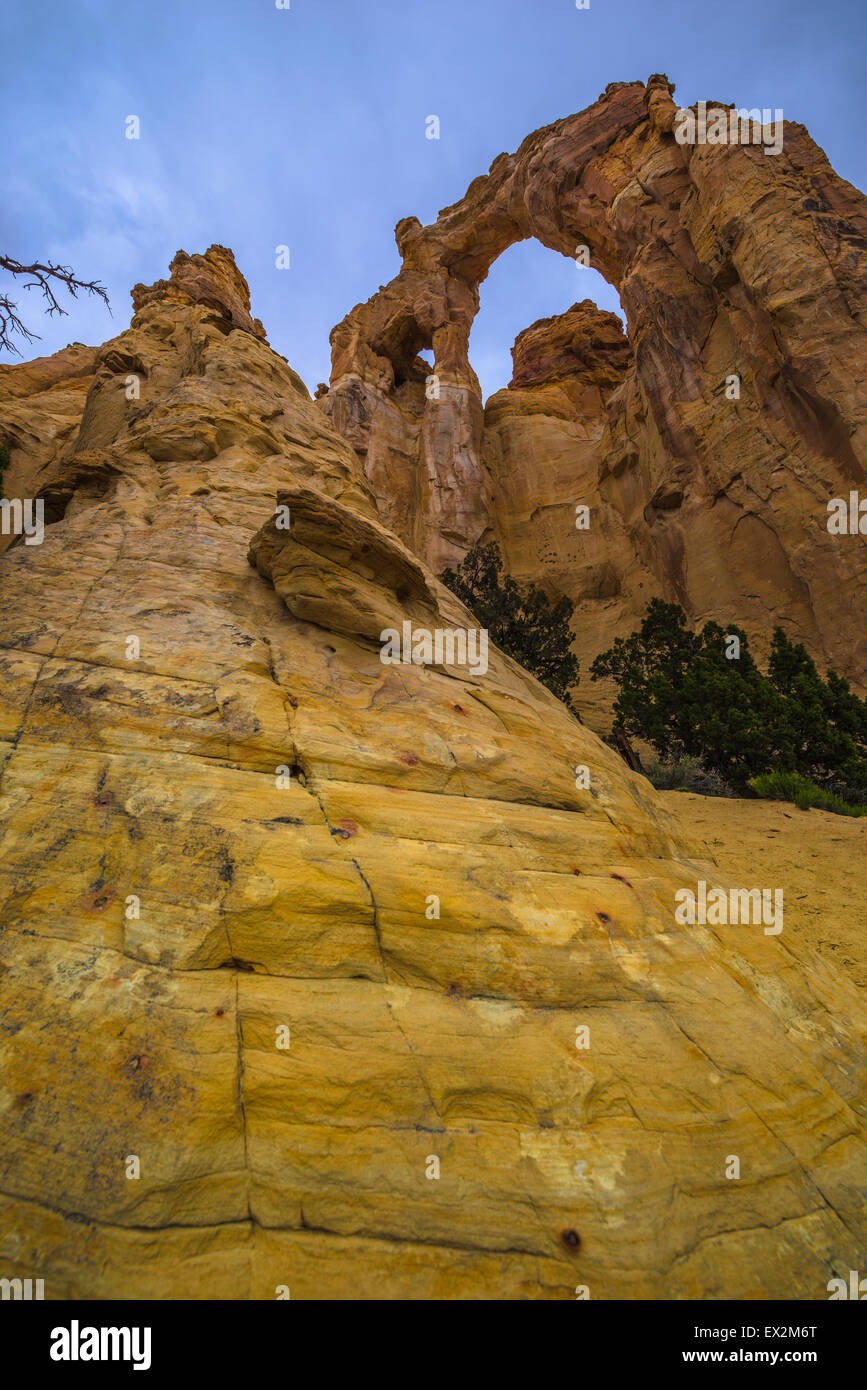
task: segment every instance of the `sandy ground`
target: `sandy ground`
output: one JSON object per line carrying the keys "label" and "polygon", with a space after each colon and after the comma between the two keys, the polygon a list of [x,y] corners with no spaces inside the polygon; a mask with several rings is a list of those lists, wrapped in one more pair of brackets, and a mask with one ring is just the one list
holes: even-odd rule
{"label": "sandy ground", "polygon": [[867,988],[867,818],[853,819],[813,809],[803,812],[788,803],[707,797],[684,792],[662,792],[661,796],[682,827],[685,837],[705,842],[711,858],[743,886],[781,887],[784,891],[785,931],[791,949],[805,945],[847,972],[856,985]]}

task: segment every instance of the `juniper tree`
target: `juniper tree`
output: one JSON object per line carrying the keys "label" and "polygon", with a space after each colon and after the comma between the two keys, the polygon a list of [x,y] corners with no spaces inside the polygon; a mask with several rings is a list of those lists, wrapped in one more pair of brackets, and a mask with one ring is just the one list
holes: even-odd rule
{"label": "juniper tree", "polygon": [[[627,638],[619,638],[591,664],[591,678],[613,677],[619,688],[614,707],[615,727],[649,742],[663,760],[696,758],[735,787],[744,788],[752,776],[775,771],[794,771],[825,785],[839,783],[863,788],[867,782],[867,704],[851,691],[848,682],[831,670],[824,679],[803,646],[791,643],[779,627],[774,631],[768,673],[763,675],[751,655],[746,633],[734,625],[726,629],[711,621],[699,632],[692,632],[679,605],[652,599],[639,629]],[[736,636],[738,655],[733,658],[731,638]]]}
{"label": "juniper tree", "polygon": [[566,596],[553,603],[535,584],[520,584],[511,576],[503,573],[503,561],[496,541],[483,546],[474,545],[456,569],[446,568],[439,577],[472,611],[495,645],[533,674],[574,713],[569,691],[579,682],[579,662],[570,649],[573,638],[569,625],[574,606]]}

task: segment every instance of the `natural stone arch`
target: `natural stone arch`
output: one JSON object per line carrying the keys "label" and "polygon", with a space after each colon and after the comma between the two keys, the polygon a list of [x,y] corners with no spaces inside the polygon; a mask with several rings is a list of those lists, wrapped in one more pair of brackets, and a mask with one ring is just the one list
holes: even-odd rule
{"label": "natural stone arch", "polygon": [[673,124],[675,108],[667,78],[658,76],[645,83],[611,84],[595,106],[530,135],[514,155],[499,154],[487,173],[472,181],[463,200],[441,211],[436,222],[425,228],[415,216],[399,221],[394,233],[403,264],[396,277],[363,305],[357,306],[332,332],[332,388],[348,375],[377,376],[389,362],[398,385],[409,377],[415,355],[423,345],[432,347],[439,372],[472,381],[467,352],[470,327],[479,307],[478,288],[495,260],[511,245],[530,238],[563,255],[573,257],[579,244],[590,247],[591,264],[622,294],[625,277],[623,246],[619,245],[611,210],[634,173],[629,150],[621,148],[625,137],[632,133],[639,150],[654,112],[657,124]]}
{"label": "natural stone arch", "polygon": [[[648,195],[634,175],[651,139],[665,140],[685,183],[686,156],[671,134],[676,109],[667,77],[657,74],[646,83],[611,83],[595,105],[530,135],[513,155],[500,154],[457,203],[440,211],[436,222],[425,228],[415,216],[402,219],[394,231],[403,265],[395,278],[332,330],[332,388],[322,406],[364,459],[367,475],[383,507],[385,520],[435,568],[460,554],[490,526],[491,485],[480,460],[484,419],[480,388],[469,358],[469,336],[479,305],[479,287],[495,260],[514,243],[533,238],[552,251],[574,259],[579,247],[589,248],[589,261],[620,294],[628,322],[639,332],[657,331],[657,304],[630,288],[636,249],[647,262],[646,228],[635,223],[629,192],[643,201]],[[422,388],[430,371],[416,354],[427,347],[433,350],[439,397],[427,401]],[[689,354],[665,349],[664,333],[654,355],[669,357],[668,368],[682,378]],[[678,242],[676,213],[671,212],[666,236],[657,224],[652,235],[667,249]],[[681,238],[681,288],[693,271],[688,239]],[[694,372],[691,381],[678,384],[678,394],[697,395],[699,387]],[[394,464],[397,458],[417,460],[411,476]],[[624,226],[637,227],[630,240]]]}
{"label": "natural stone arch", "polygon": [[[774,156],[749,143],[680,143],[675,134],[677,110],[668,78],[656,74],[646,83],[612,83],[594,105],[530,135],[513,155],[503,155],[427,228],[407,217],[395,229],[403,264],[396,278],[337,325],[332,334],[332,387],[319,403],[358,453],[386,523],[436,571],[504,524],[495,483],[484,463],[485,414],[467,350],[480,281],[507,246],[531,236],[564,256],[587,244],[591,263],[616,288],[626,317],[633,365],[608,402],[596,469],[600,504],[611,509],[627,547],[663,597],[682,599],[691,619],[736,620],[762,639],[777,621],[861,684],[867,652],[856,618],[866,579],[858,548],[839,546],[825,529],[825,503],[863,481],[867,436],[863,285],[867,270],[867,201],[838,176],[801,126],[785,123],[784,149]],[[759,598],[754,571],[731,542],[747,516],[757,518],[772,536],[775,555],[773,593]],[[441,398],[425,399],[428,366],[415,356],[427,344],[433,348]],[[724,394],[733,373],[741,386],[736,399]]]}

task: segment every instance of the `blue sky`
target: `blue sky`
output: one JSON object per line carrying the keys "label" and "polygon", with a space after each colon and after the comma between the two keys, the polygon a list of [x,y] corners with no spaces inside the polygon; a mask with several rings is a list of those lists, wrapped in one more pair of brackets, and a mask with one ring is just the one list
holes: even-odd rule
{"label": "blue sky", "polygon": [[[17,296],[23,319],[42,339],[23,350],[25,357],[51,352],[71,341],[98,343],[128,327],[131,285],[163,277],[175,250],[201,251],[214,241],[230,246],[251,287],[254,314],[311,389],[329,376],[329,329],[399,270],[393,227],[406,214],[430,223],[502,151],[513,151],[530,131],[592,103],[607,83],[667,72],[683,105],[705,98],[783,109],[786,117],[803,122],[844,178],[867,187],[867,151],[860,126],[867,13],[863,0],[704,0],[590,0],[590,10],[577,10],[573,0],[291,0],[291,9],[277,10],[274,0],[43,0],[3,0],[4,136],[0,165],[0,248],[10,256],[70,263],[83,279],[99,278],[109,289],[113,316],[94,300],[67,301],[69,317],[46,319],[34,292]],[[617,310],[617,295],[598,277],[532,242],[506,251],[484,282],[470,353],[486,396],[509,380],[511,343],[521,328],[586,296]],[[141,139],[126,140],[123,122],[134,113],[141,120]],[[275,247],[290,245],[291,269],[275,269]],[[426,117],[440,118],[440,140],[425,139]]]}

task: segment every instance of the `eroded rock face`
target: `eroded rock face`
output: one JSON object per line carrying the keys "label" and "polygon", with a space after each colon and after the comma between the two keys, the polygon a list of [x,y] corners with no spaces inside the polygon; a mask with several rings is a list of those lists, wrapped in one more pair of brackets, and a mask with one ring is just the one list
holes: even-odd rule
{"label": "eroded rock face", "polygon": [[[76,439],[87,394],[94,381],[98,350],[75,342],[52,356],[17,365],[0,364],[0,439],[9,450],[10,463],[3,475],[3,495],[8,498],[36,498],[48,479],[59,476],[61,460]],[[0,553],[8,548],[17,539],[11,529],[7,535],[0,534]],[[58,519],[48,508],[46,519]]]}
{"label": "eroded rock face", "polygon": [[[828,533],[827,501],[865,487],[867,205],[862,194],[837,176],[802,126],[787,121],[782,152],[774,156],[751,144],[679,144],[672,85],[659,74],[645,83],[612,83],[595,105],[530,135],[514,155],[504,155],[428,228],[404,218],[395,233],[404,264],[393,281],[334,328],[332,387],[322,406],[362,459],[367,477],[402,538],[437,571],[481,538],[497,535],[522,574],[584,601],[589,571],[601,571],[595,610],[576,613],[576,648],[584,665],[625,628],[636,594],[615,589],[617,571],[634,571],[630,588],[641,592],[640,612],[654,593],[681,603],[693,621],[738,622],[762,653],[775,623],[863,687],[867,657],[861,617],[867,596],[862,540]],[[594,396],[563,400],[563,353],[574,349],[551,323],[535,325],[517,346],[533,380],[517,371],[511,387],[546,391],[547,396],[493,397],[480,428],[481,399],[466,351],[480,283],[504,248],[530,236],[568,257],[585,254],[618,290],[627,318],[630,364],[621,381]],[[576,557],[566,503],[595,502],[595,533]],[[426,399],[415,353],[432,347],[441,395]],[[568,469],[574,469],[575,487],[560,500]],[[564,515],[533,520],[553,503]],[[576,361],[575,386],[592,380]],[[491,475],[491,456],[507,465]]]}
{"label": "eroded rock face", "polygon": [[170,279],[157,281],[153,286],[136,285],[131,292],[135,312],[139,313],[147,304],[155,301],[166,304],[199,305],[213,309],[216,323],[244,329],[265,341],[265,332],[260,320],[251,318],[249,287],[236,265],[231,250],[214,244],[202,255],[189,255],[182,251],[178,252],[170,266]]}
{"label": "eroded rock face", "polygon": [[[12,549],[0,570],[0,829],[0,1264],[5,1276],[43,1277],[46,1297],[230,1298],[423,1297],[573,1298],[580,1284],[594,1297],[825,1298],[829,1275],[864,1265],[864,1034],[862,1009],[847,979],[756,926],[678,926],[675,891],[727,879],[674,828],[653,790],[522,670],[492,650],[489,671],[382,663],[374,626],[383,612],[454,629],[473,620],[378,517],[359,459],[260,335],[186,293],[184,274],[141,294],[132,328],[101,349],[75,443],[58,463],[71,496],[40,547]],[[131,363],[143,380],[140,400],[125,397]],[[726,1179],[729,1155],[741,1157],[743,1181]],[[278,504],[294,518],[287,532],[276,527]]]}
{"label": "eroded rock face", "polygon": [[599,414],[599,401],[604,402],[614,389],[622,385],[631,361],[631,352],[620,320],[616,315],[599,310],[591,300],[585,300],[573,305],[566,313],[540,320],[519,334],[512,349],[513,375],[508,388],[515,389],[563,382],[567,388],[598,392],[587,401],[579,398],[574,401],[575,414],[592,418]]}

